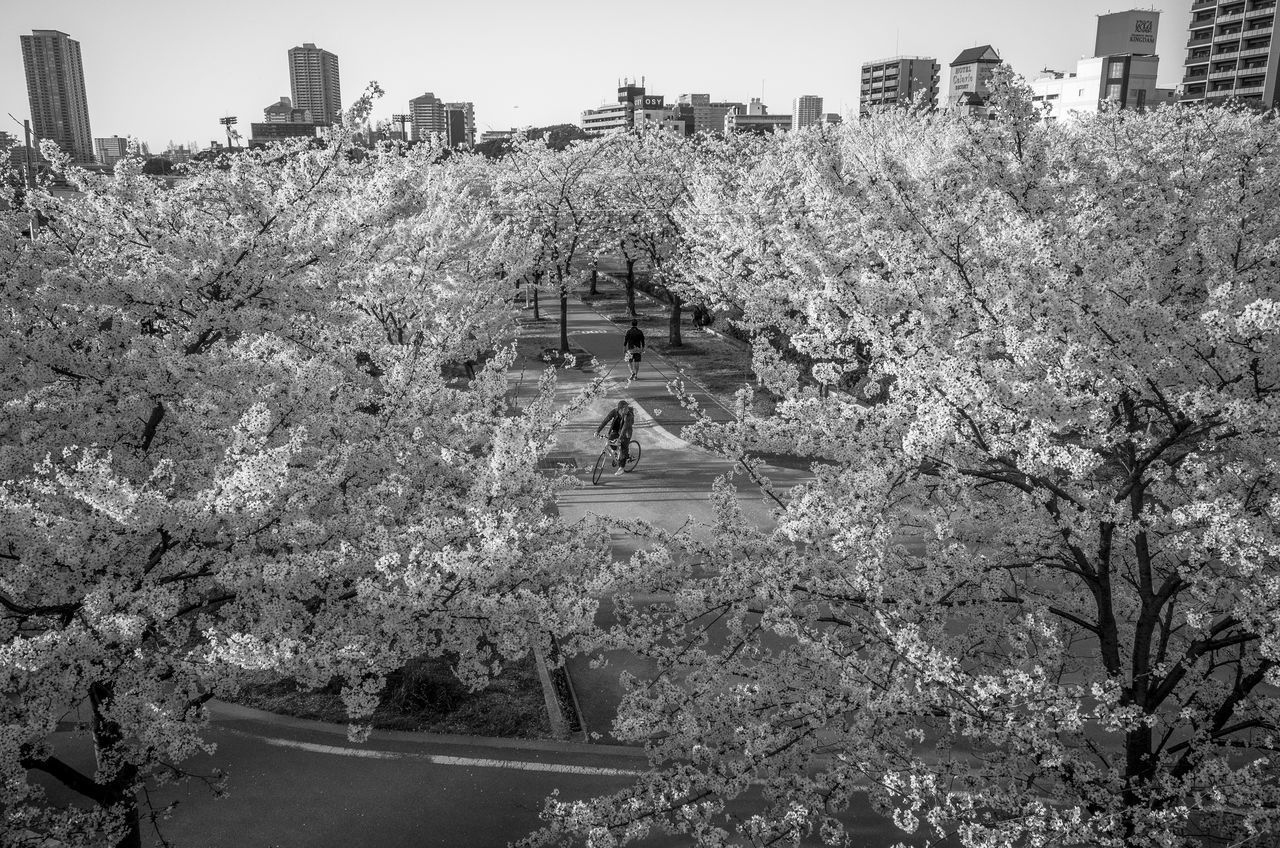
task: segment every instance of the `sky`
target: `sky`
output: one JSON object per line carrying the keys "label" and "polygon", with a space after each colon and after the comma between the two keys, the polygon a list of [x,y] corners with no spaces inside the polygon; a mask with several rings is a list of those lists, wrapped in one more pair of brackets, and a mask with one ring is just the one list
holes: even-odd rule
{"label": "sky", "polygon": [[[217,118],[234,114],[245,137],[263,108],[290,94],[287,50],[308,41],[339,56],[344,108],[373,80],[386,91],[373,107],[375,120],[408,110],[408,100],[429,91],[445,100],[474,102],[477,131],[578,122],[582,110],[615,100],[619,77],[644,77],[648,91],[674,101],[682,93],[709,93],[713,100],[745,101],[761,95],[771,114],[790,114],[793,98],[810,93],[824,98],[824,111],[846,113],[856,107],[861,63],[899,54],[937,57],[945,90],[949,64],[962,49],[990,43],[1015,70],[1030,80],[1046,67],[1074,72],[1076,59],[1092,53],[1096,14],[1140,7],[1111,0],[659,0],[628,4],[583,0],[305,0],[218,0],[204,5],[155,0],[0,0],[0,121],[13,133],[29,115],[19,36],[35,29],[59,29],[80,42],[93,136],[136,136],[158,153],[171,142],[206,145],[224,136]],[[1159,11],[1159,85],[1171,87],[1180,80],[1191,0],[1140,0]]]}

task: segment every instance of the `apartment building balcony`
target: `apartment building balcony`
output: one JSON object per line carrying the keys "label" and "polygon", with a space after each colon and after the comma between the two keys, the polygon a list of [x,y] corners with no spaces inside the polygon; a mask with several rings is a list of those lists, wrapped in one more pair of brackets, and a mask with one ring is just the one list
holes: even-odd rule
{"label": "apartment building balcony", "polygon": [[1268,55],[1271,50],[1271,46],[1261,46],[1263,47],[1250,48],[1239,51],[1238,56],[1242,58],[1257,56]]}
{"label": "apartment building balcony", "polygon": [[1203,8],[1212,7],[1217,5],[1217,0],[1194,0],[1191,7],[1193,11]]}
{"label": "apartment building balcony", "polygon": [[1214,72],[1207,75],[1207,79],[1211,80],[1220,79],[1233,79],[1236,75],[1236,69],[1231,69],[1232,70]]}
{"label": "apartment building balcony", "polygon": [[1210,44],[1212,40],[1212,34],[1211,30],[1204,30],[1190,37],[1186,44],[1187,48],[1195,48],[1204,45]]}
{"label": "apartment building balcony", "polygon": [[1274,28],[1273,24],[1265,26],[1243,31],[1243,36],[1247,39],[1270,35],[1273,33]]}
{"label": "apartment building balcony", "polygon": [[1246,96],[1260,94],[1263,92],[1265,86],[1261,83],[1255,85],[1245,86],[1237,86],[1234,90],[1235,94],[1241,96]]}
{"label": "apartment building balcony", "polygon": [[1218,34],[1213,37],[1212,42],[1215,44],[1236,41],[1240,39],[1242,34],[1241,30],[1238,29],[1233,31]]}
{"label": "apartment building balcony", "polygon": [[1267,16],[1274,15],[1276,8],[1274,4],[1270,6],[1254,8],[1245,12],[1245,18],[1252,19]]}

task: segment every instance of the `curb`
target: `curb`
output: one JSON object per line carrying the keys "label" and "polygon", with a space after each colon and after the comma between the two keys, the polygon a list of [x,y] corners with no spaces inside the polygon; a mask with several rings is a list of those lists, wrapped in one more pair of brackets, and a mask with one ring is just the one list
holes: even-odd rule
{"label": "curb", "polygon": [[[572,754],[606,754],[636,758],[646,758],[643,747],[619,745],[593,744],[561,740],[547,740],[443,734],[412,731],[375,730],[369,734],[368,743],[378,741],[425,744],[473,746],[509,750],[554,752]],[[347,726],[277,714],[253,708],[221,701],[213,700],[208,703],[212,724],[219,720],[237,720],[339,736],[346,738]]]}

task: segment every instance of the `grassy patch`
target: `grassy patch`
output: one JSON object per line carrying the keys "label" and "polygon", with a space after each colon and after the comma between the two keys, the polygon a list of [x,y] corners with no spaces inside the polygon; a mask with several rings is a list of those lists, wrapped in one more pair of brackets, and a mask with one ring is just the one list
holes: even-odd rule
{"label": "grassy patch", "polygon": [[[550,732],[543,695],[533,658],[528,656],[509,665],[484,689],[471,693],[458,681],[443,658],[418,658],[390,677],[371,722],[378,729],[524,738],[549,738]],[[302,690],[290,679],[265,679],[243,688],[236,700],[243,705],[301,718],[344,724],[349,721],[340,694],[340,683],[336,681],[319,690]]]}

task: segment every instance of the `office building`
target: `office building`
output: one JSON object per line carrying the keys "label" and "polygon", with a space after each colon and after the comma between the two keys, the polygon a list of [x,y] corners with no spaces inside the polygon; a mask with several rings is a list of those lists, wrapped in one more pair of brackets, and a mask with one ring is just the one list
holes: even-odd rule
{"label": "office building", "polygon": [[253,148],[265,146],[271,142],[297,138],[313,138],[317,136],[319,128],[326,125],[312,121],[312,113],[307,109],[297,108],[288,97],[282,97],[276,102],[263,108],[263,121],[251,123],[249,146]]}
{"label": "office building", "polygon": [[102,165],[112,166],[118,161],[127,157],[128,153],[129,140],[127,137],[113,136],[109,138],[96,138],[94,142],[97,161]]}
{"label": "office building", "polygon": [[934,58],[918,56],[896,56],[864,63],[861,67],[859,110],[861,115],[868,115],[872,107],[886,105],[910,106],[920,96],[927,108],[936,109],[938,104],[940,65]]}
{"label": "office building", "polygon": [[1156,88],[1159,58],[1155,51],[1160,12],[1152,10],[1131,10],[1099,16],[1094,48],[1095,55],[1080,59],[1073,74],[1047,70],[1031,82],[1033,101],[1046,120],[1071,120],[1076,115],[1097,113],[1104,103],[1110,108],[1140,110],[1152,108],[1173,98],[1173,90]]}
{"label": "office building", "polygon": [[255,148],[264,147],[272,142],[289,140],[299,138],[316,138],[321,125],[310,122],[280,122],[258,123],[251,123],[251,136],[249,142],[249,148]]}
{"label": "office building", "polygon": [[723,101],[711,101],[709,94],[681,94],[678,99],[677,107],[686,124],[686,134],[691,135],[698,133],[723,133],[725,116],[735,109],[745,113],[747,105],[741,102]]}
{"label": "office building", "polygon": [[632,80],[620,79],[618,85],[616,102],[603,104],[596,108],[583,110],[580,117],[580,124],[583,130],[593,135],[601,135],[623,129],[635,127],[635,114],[637,109],[644,110],[647,104],[651,112],[660,107],[664,97],[650,95],[646,102],[646,91],[643,76],[639,84]]}
{"label": "office building", "polygon": [[724,130],[725,135],[741,132],[776,132],[789,130],[792,125],[793,115],[769,115],[766,105],[758,98],[752,98],[748,104],[745,112],[732,112],[725,117]]}
{"label": "office building", "polygon": [[950,78],[947,97],[947,109],[978,115],[988,114],[987,101],[990,95],[990,83],[994,70],[1002,62],[997,52],[990,44],[963,50],[950,65]]}
{"label": "office building", "polygon": [[633,127],[654,127],[684,135],[688,134],[688,130],[678,105],[666,105],[664,95],[643,94],[635,99],[631,115]]}
{"label": "office building", "polygon": [[449,128],[447,111],[444,102],[431,92],[427,92],[409,101],[409,114],[412,125],[411,139],[417,141],[427,139],[437,135],[447,138]]}
{"label": "office building", "polygon": [[1280,44],[1273,32],[1277,17],[1275,0],[1193,0],[1181,101],[1196,103],[1220,103],[1233,99],[1264,109],[1280,106]]}
{"label": "office building", "polygon": [[311,113],[306,109],[296,108],[292,103],[291,98],[282,96],[279,101],[264,108],[264,122],[271,123],[307,123],[312,122]]}
{"label": "office building", "polygon": [[30,106],[33,135],[32,146],[38,148],[40,140],[52,140],[77,163],[92,163],[95,157],[87,103],[87,97],[79,42],[58,30],[33,30],[33,34],[20,36]]}
{"label": "office building", "polygon": [[184,164],[190,162],[195,152],[192,148],[185,145],[176,145],[170,142],[169,146],[162,155],[174,164]]}
{"label": "office building", "polygon": [[448,124],[448,143],[450,147],[472,147],[475,143],[475,116],[473,102],[450,102],[445,104]]}
{"label": "office building", "polygon": [[300,47],[291,48],[288,52],[289,59],[292,107],[306,110],[316,124],[329,125],[339,122],[342,108],[338,57],[331,52],[318,48],[312,43],[305,43]]}
{"label": "office building", "polygon": [[795,130],[821,123],[823,111],[823,97],[811,95],[805,95],[797,98],[793,101],[792,122],[791,129]]}

